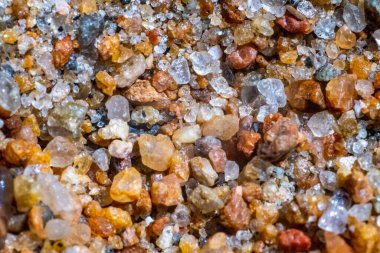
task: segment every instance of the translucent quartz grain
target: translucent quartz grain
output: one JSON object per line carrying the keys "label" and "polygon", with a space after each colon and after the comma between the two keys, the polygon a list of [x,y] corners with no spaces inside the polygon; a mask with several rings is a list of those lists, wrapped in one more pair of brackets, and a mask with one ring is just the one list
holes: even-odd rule
{"label": "translucent quartz grain", "polygon": [[77,149],[75,145],[70,139],[59,136],[57,136],[52,140],[50,141],[44,150],[44,151],[49,153],[51,157],[51,160],[50,165],[54,167],[58,167],[63,168],[68,166],[72,164],[74,160],[74,158],[77,152]]}
{"label": "translucent quartz grain", "polygon": [[126,121],[127,122],[129,121],[130,117],[129,107],[129,103],[127,99],[123,96],[119,95],[113,95],[115,96],[110,97],[105,104],[105,105],[107,109],[107,115],[108,119],[121,119]]}
{"label": "translucent quartz grain", "polygon": [[323,137],[328,135],[332,129],[332,128],[334,121],[334,117],[327,111],[323,111],[315,114],[310,118],[307,124],[314,136],[319,137]]}
{"label": "translucent quartz grain", "polygon": [[61,240],[67,238],[70,234],[71,230],[70,225],[67,221],[60,219],[52,219],[47,222],[45,228],[45,232],[48,239],[56,241],[57,240]]}
{"label": "translucent quartz grain", "polygon": [[171,64],[169,71],[170,74],[176,82],[178,84],[187,84],[190,80],[190,72],[187,60],[185,58],[181,57],[179,58],[174,60]]}
{"label": "translucent quartz grain", "polygon": [[0,74],[0,115],[4,116],[8,116],[16,112],[20,106],[20,95],[17,83],[9,76],[5,73],[1,71]]}
{"label": "translucent quartz grain", "polygon": [[348,198],[346,194],[340,191],[336,191],[330,200],[327,208],[318,222],[318,227],[326,231],[331,232],[337,234],[342,234],[346,229],[347,220],[348,216],[348,211],[347,207],[348,207],[350,203]]}

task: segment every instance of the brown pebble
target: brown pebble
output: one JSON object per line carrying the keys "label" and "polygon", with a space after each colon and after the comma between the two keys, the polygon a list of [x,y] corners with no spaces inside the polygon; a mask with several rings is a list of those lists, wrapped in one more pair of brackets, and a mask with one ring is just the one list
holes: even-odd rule
{"label": "brown pebble", "polygon": [[[258,152],[259,156],[267,159],[273,161],[277,161],[281,159],[300,143],[301,137],[296,124],[289,118],[282,117],[275,121],[271,122],[266,131],[264,135],[264,142],[260,144]],[[264,122],[264,129],[266,127]],[[267,118],[272,116],[268,115]]]}
{"label": "brown pebble", "polygon": [[303,164],[301,162],[302,166],[298,166],[298,164],[297,162],[294,168],[294,178],[297,185],[299,187],[303,189],[308,189],[315,185],[319,183],[319,179],[317,174],[315,173],[314,173],[308,169],[305,169]]}
{"label": "brown pebble", "polygon": [[273,114],[267,115],[264,120],[263,128],[263,132],[264,134],[270,130],[277,121],[283,118],[283,116],[279,113],[275,113]]}
{"label": "brown pebble", "polygon": [[238,7],[225,3],[223,3],[222,6],[222,15],[226,22],[229,23],[240,24],[244,22],[245,16],[241,11],[236,8]]}
{"label": "brown pebble", "polygon": [[338,133],[332,133],[334,134],[329,134],[329,135],[322,138],[323,150],[323,155],[326,160],[331,160],[337,157],[344,156],[348,153],[345,147],[345,141],[342,135]]}
{"label": "brown pebble", "polygon": [[356,80],[356,76],[351,74],[344,74],[334,78],[327,83],[326,88],[326,96],[327,104],[332,108],[339,111],[344,112],[349,110],[353,107],[356,97],[357,93],[355,89]]}
{"label": "brown pebble", "polygon": [[14,115],[4,121],[4,123],[7,129],[8,129],[13,133],[14,133],[18,132],[21,128],[22,124],[22,120],[21,120],[20,116],[16,115]]}
{"label": "brown pebble", "polygon": [[52,55],[53,57],[53,63],[56,68],[61,68],[68,62],[70,57],[73,52],[73,44],[70,36],[66,36],[61,40],[59,40],[55,43]]}
{"label": "brown pebble", "polygon": [[166,96],[162,93],[158,93],[153,87],[148,80],[137,80],[125,93],[125,97],[132,103],[139,104],[153,102],[158,101],[165,98],[163,97]]}
{"label": "brown pebble", "polygon": [[257,50],[250,46],[246,45],[227,56],[227,61],[230,67],[234,69],[243,69],[247,67],[252,63],[255,61],[257,54]]}
{"label": "brown pebble", "polygon": [[143,188],[141,191],[140,196],[136,203],[135,214],[137,216],[144,218],[150,215],[152,208],[152,204],[150,196],[148,191]]}
{"label": "brown pebble", "polygon": [[238,106],[234,103],[233,102],[229,102],[225,107],[224,110],[226,114],[229,114],[234,115],[238,117],[239,115],[239,110]]}
{"label": "brown pebble", "polygon": [[345,184],[345,187],[350,194],[351,194],[352,200],[356,203],[362,204],[366,203],[372,199],[373,197],[373,190],[366,176],[360,171],[356,169],[352,171],[352,172],[348,177],[348,178]]}
{"label": "brown pebble", "polygon": [[109,220],[103,217],[91,217],[86,221],[88,221],[88,225],[89,225],[93,234],[103,237],[105,237],[105,238],[113,235],[116,234],[116,230],[110,222]]}
{"label": "brown pebble", "polygon": [[149,40],[153,45],[157,45],[159,42],[160,38],[160,34],[158,30],[156,29],[152,29],[154,30],[149,30],[146,34]]}
{"label": "brown pebble", "polygon": [[285,90],[289,104],[294,108],[298,110],[303,110],[316,108],[320,109],[324,109],[326,107],[322,90],[320,85],[318,82],[311,80],[307,80],[305,81],[293,82],[285,88]]}
{"label": "brown pebble", "polygon": [[244,155],[248,157],[252,155],[256,146],[256,143],[261,139],[261,135],[258,133],[257,133],[250,131],[244,130],[242,130],[238,132],[238,140],[237,147],[238,151],[242,152]]}
{"label": "brown pebble", "polygon": [[213,13],[214,8],[213,4],[211,0],[201,0],[199,1],[200,11],[201,17],[206,18],[211,14]]}
{"label": "brown pebble", "polygon": [[11,7],[13,16],[17,18],[15,19],[24,19],[28,16],[29,12],[29,8],[27,2],[24,0],[12,0],[12,2]]}
{"label": "brown pebble", "polygon": [[380,100],[380,91],[376,91],[374,95],[374,97],[378,100]]}
{"label": "brown pebble", "polygon": [[32,146],[27,142],[23,140],[19,139],[15,139],[8,142],[5,149],[5,152],[3,152],[3,158],[9,163],[17,165],[24,163],[29,159],[32,151]]}
{"label": "brown pebble", "polygon": [[167,215],[161,217],[156,219],[152,224],[151,227],[153,234],[157,235],[155,236],[160,236],[161,233],[164,228],[170,221],[170,217]]}
{"label": "brown pebble", "polygon": [[266,67],[269,63],[265,58],[265,57],[261,55],[257,55],[256,59],[255,60],[258,66],[261,67]]}

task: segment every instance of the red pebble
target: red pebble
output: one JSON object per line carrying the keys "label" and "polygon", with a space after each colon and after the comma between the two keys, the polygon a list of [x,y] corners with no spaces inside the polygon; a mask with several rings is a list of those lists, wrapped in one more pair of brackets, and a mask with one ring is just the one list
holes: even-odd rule
{"label": "red pebble", "polygon": [[293,252],[300,252],[309,250],[311,246],[311,242],[309,237],[303,232],[297,229],[288,229],[279,233],[278,239],[278,243],[280,248],[286,251]]}
{"label": "red pebble", "polygon": [[244,46],[227,56],[227,61],[230,67],[234,69],[243,69],[247,67],[252,63],[255,61],[257,54],[257,50],[250,46]]}
{"label": "red pebble", "polygon": [[285,15],[279,18],[278,18],[276,22],[287,31],[291,33],[304,33],[308,31],[310,27],[310,25],[308,21],[306,20],[299,20],[295,17],[289,13],[286,13]]}

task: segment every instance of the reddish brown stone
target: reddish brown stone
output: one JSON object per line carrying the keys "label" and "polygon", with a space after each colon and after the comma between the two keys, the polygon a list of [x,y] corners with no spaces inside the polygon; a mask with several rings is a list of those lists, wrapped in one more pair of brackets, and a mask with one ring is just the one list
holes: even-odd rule
{"label": "reddish brown stone", "polygon": [[153,182],[151,189],[151,193],[152,203],[156,205],[169,206],[175,206],[179,204],[179,203],[183,201],[183,199],[181,187],[178,179],[176,175],[174,174],[170,174],[166,176],[165,176],[162,181],[157,181]]}
{"label": "reddish brown stone", "polygon": [[148,191],[143,188],[141,191],[140,196],[136,203],[135,213],[136,215],[144,218],[148,216],[151,212],[152,208],[152,204],[150,196],[148,192]]}
{"label": "reddish brown stone", "polygon": [[123,28],[127,33],[133,33],[137,34],[141,32],[142,28],[142,20],[140,16],[136,15],[129,17],[121,16],[117,18],[116,23],[117,23],[119,27]]}
{"label": "reddish brown stone", "polygon": [[291,14],[287,12],[285,15],[280,18],[277,19],[276,22],[287,31],[291,33],[305,33],[310,29],[310,25],[308,21],[306,20],[299,20],[294,16]]}
{"label": "reddish brown stone", "polygon": [[263,132],[264,134],[270,130],[277,121],[283,118],[283,116],[279,113],[275,113],[273,114],[267,115],[264,120],[263,127]]}
{"label": "reddish brown stone", "polygon": [[211,0],[201,0],[200,2],[199,0],[200,11],[201,17],[206,18],[211,14],[213,13],[214,8],[213,4]]}
{"label": "reddish brown stone", "polygon": [[221,213],[222,223],[228,227],[238,230],[244,229],[248,226],[250,218],[250,213],[247,205],[242,197],[243,193],[242,187],[239,186],[232,189],[230,194],[227,198],[226,203]]}
{"label": "reddish brown stone", "polygon": [[323,94],[321,87],[319,83],[311,80],[305,80],[307,81],[293,82],[285,88],[285,90],[289,104],[294,108],[298,110],[304,110],[309,109],[315,107],[322,109],[326,107]]}
{"label": "reddish brown stone", "polygon": [[278,241],[279,248],[292,252],[300,252],[309,250],[311,246],[311,241],[309,237],[301,231],[297,229],[290,229],[279,232]]}
{"label": "reddish brown stone", "polygon": [[244,21],[245,15],[235,6],[225,3],[223,3],[222,6],[222,16],[228,24],[229,23],[240,24]]}
{"label": "reddish brown stone", "polygon": [[110,222],[109,220],[103,217],[92,217],[88,218],[88,223],[91,229],[91,232],[94,234],[105,238],[116,234],[116,230]]}
{"label": "reddish brown stone", "polygon": [[305,167],[299,166],[295,166],[294,171],[294,178],[297,185],[299,187],[303,189],[308,189],[313,186],[319,183],[319,180],[318,175],[312,172],[308,169],[303,168]]}
{"label": "reddish brown stone", "polygon": [[[286,155],[299,144],[302,140],[302,136],[299,132],[297,126],[291,119],[283,117],[280,115],[277,114],[273,115],[268,115],[265,120],[264,125],[264,142],[260,144],[258,152],[259,156],[260,156],[271,161],[278,161]],[[267,120],[267,118],[271,119],[273,120]],[[277,118],[279,120],[274,120]]]}
{"label": "reddish brown stone", "polygon": [[244,153],[244,155],[248,157],[252,155],[256,146],[256,144],[261,138],[260,134],[250,131],[245,130],[241,130],[238,134],[238,139],[237,148],[240,152]]}
{"label": "reddish brown stone", "polygon": [[161,217],[156,219],[152,224],[151,227],[153,234],[157,235],[155,236],[160,236],[161,233],[164,228],[170,221],[170,217],[167,215]]}
{"label": "reddish brown stone", "polygon": [[149,40],[153,45],[157,45],[159,42],[160,38],[160,34],[158,30],[156,29],[152,29],[154,30],[149,30],[146,34]]}
{"label": "reddish brown stone", "polygon": [[346,155],[347,152],[345,147],[345,143],[344,139],[342,135],[338,133],[334,133],[327,136],[322,139],[323,147],[323,153],[325,160],[329,160],[333,159],[337,157]]}
{"label": "reddish brown stone", "polygon": [[22,123],[20,116],[16,115],[14,115],[4,121],[4,123],[7,129],[8,129],[13,133],[17,132],[21,129]]}
{"label": "reddish brown stone", "polygon": [[257,54],[257,50],[250,46],[246,45],[227,56],[227,61],[230,67],[234,69],[243,69],[247,67],[255,61]]}
{"label": "reddish brown stone", "polygon": [[73,44],[70,36],[67,36],[60,40],[55,43],[52,55],[53,57],[53,63],[56,68],[62,68],[68,61],[70,57],[73,52]]}
{"label": "reddish brown stone", "polygon": [[227,159],[226,154],[224,150],[220,148],[214,148],[210,151],[209,151],[208,155],[211,162],[214,170],[219,173],[222,172],[224,172],[224,167],[226,163]]}

